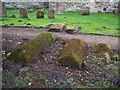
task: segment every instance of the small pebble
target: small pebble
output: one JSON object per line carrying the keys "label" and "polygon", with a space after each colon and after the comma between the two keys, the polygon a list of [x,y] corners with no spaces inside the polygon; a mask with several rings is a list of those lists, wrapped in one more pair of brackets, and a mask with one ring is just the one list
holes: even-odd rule
{"label": "small pebble", "polygon": [[22,42],[18,42],[19,46],[21,43]]}
{"label": "small pebble", "polygon": [[65,68],[68,69],[68,67]]}

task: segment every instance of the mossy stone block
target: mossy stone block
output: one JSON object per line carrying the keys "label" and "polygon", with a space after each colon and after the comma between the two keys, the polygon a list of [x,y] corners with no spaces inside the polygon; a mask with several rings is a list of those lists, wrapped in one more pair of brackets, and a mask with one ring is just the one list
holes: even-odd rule
{"label": "mossy stone block", "polygon": [[72,33],[72,34],[77,32],[77,30],[81,29],[81,27],[76,25],[67,25],[65,31],[68,33]]}
{"label": "mossy stone block", "polygon": [[8,59],[14,60],[16,62],[22,62],[27,63],[32,62],[36,55],[42,50],[48,47],[49,47],[50,44],[54,43],[54,38],[50,32],[42,32],[42,33],[35,37],[29,41],[25,43],[19,47],[14,50],[7,58]]}
{"label": "mossy stone block", "polygon": [[88,47],[88,44],[86,42],[76,38],[75,38],[68,40],[68,41],[62,50],[61,54],[58,58],[57,61],[62,64],[66,66],[75,67],[80,69],[83,61],[84,61],[85,56],[87,47]]}
{"label": "mossy stone block", "polygon": [[109,61],[112,57],[113,56],[112,47],[106,44],[101,43],[97,43],[93,45],[93,48],[98,57],[103,58],[107,59],[106,60],[105,63],[109,62],[108,59]]}
{"label": "mossy stone block", "polygon": [[49,28],[48,31],[56,32],[60,32],[65,28],[66,24],[64,23],[56,23],[52,24]]}

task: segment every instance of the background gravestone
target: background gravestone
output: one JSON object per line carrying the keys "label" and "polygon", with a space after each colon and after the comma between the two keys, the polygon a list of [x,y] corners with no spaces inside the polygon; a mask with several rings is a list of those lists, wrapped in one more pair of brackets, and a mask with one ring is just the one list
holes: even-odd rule
{"label": "background gravestone", "polygon": [[65,10],[65,3],[63,2],[57,2],[56,5],[56,12],[54,13],[59,14],[64,14]]}
{"label": "background gravestone", "polygon": [[36,18],[44,18],[44,13],[42,11],[38,11],[36,14]]}
{"label": "background gravestone", "polygon": [[55,18],[55,11],[53,10],[49,10],[48,13],[48,18]]}
{"label": "background gravestone", "polygon": [[0,12],[0,16],[3,16],[7,17],[6,9],[5,4],[4,2],[0,2],[0,7],[2,8]]}
{"label": "background gravestone", "polygon": [[21,8],[19,9],[20,17],[21,18],[28,18],[27,10],[23,8]]}

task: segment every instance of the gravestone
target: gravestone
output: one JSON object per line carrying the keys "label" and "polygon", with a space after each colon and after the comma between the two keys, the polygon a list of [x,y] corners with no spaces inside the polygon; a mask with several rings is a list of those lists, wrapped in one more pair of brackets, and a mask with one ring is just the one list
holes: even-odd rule
{"label": "gravestone", "polygon": [[58,57],[57,61],[62,64],[66,66],[76,67],[80,69],[83,62],[85,58],[86,52],[88,45],[86,42],[76,38],[73,38],[69,40],[68,41],[64,47],[61,52],[61,55]]}
{"label": "gravestone", "polygon": [[40,11],[39,10],[36,14],[36,18],[44,18],[44,12]]}
{"label": "gravestone", "polygon": [[86,8],[82,10],[82,15],[89,15],[90,13],[90,9],[88,8]]}
{"label": "gravestone", "polygon": [[63,2],[57,2],[56,5],[56,12],[54,13],[59,14],[64,14],[65,10],[65,3]]}
{"label": "gravestone", "polygon": [[98,57],[103,58],[105,58],[104,63],[106,63],[106,64],[110,62],[113,55],[113,54],[112,50],[113,51],[112,47],[106,44],[101,43],[97,43],[93,45],[93,49],[95,53],[96,53]]}
{"label": "gravestone", "polygon": [[48,13],[48,18],[55,18],[55,11],[53,10],[49,10]]}
{"label": "gravestone", "polygon": [[40,53],[40,51],[41,51],[49,47],[51,43],[52,45],[54,43],[54,39],[53,35],[49,32],[43,32],[41,33],[37,36],[33,38],[27,42],[20,46],[15,48],[13,52],[9,55],[8,54],[7,59],[14,60],[16,62],[22,62],[26,63],[35,62],[34,59],[36,56],[36,55]]}
{"label": "gravestone", "polygon": [[65,23],[55,23],[53,24],[49,27],[48,31],[53,32],[61,32],[63,29],[64,31],[64,29],[66,25]]}
{"label": "gravestone", "polygon": [[68,33],[72,34],[77,33],[78,30],[82,28],[81,27],[76,25],[67,25],[65,31]]}
{"label": "gravestone", "polygon": [[7,17],[6,9],[5,4],[4,2],[0,2],[0,8],[1,8],[0,12],[0,16],[4,16]]}
{"label": "gravestone", "polygon": [[27,10],[23,8],[21,8],[19,9],[20,17],[21,18],[28,18]]}

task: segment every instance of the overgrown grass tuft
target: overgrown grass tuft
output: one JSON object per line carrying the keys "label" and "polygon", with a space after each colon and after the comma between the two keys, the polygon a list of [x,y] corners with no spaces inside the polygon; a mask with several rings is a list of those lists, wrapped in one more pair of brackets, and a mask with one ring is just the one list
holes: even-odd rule
{"label": "overgrown grass tuft", "polygon": [[[47,13],[45,14],[45,18],[39,19],[36,18],[36,12],[39,10],[36,10],[32,13],[28,13],[28,16],[30,20],[29,20],[25,18],[20,18],[19,14],[19,10],[9,9],[7,9],[7,13],[8,17],[2,17],[3,20],[4,18],[4,21],[2,21],[2,25],[8,24],[10,27],[11,25],[9,24],[13,23],[15,24],[13,26],[28,26],[28,25],[27,24],[28,23],[31,23],[31,25],[29,25],[29,26],[36,26],[44,27],[49,24],[56,22],[64,22],[68,24],[69,25],[78,25],[82,27],[81,31],[80,29],[79,32],[79,33],[96,34],[111,35],[116,36],[120,36],[120,35],[118,35],[119,28],[118,27],[118,15],[111,14],[107,13],[90,13],[90,15],[86,16],[82,16],[80,12],[65,12],[65,14],[57,14],[55,15],[55,19],[48,19]],[[16,15],[16,18],[8,18],[12,15]],[[22,22],[18,22],[18,20],[22,20]],[[6,19],[10,19],[11,20],[6,20]],[[24,23],[25,23],[26,23],[25,25]],[[1,16],[0,18],[1,19]]]}

